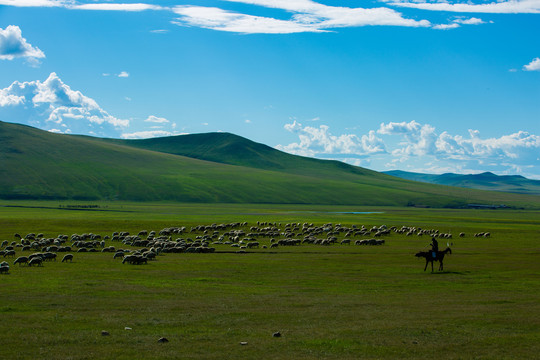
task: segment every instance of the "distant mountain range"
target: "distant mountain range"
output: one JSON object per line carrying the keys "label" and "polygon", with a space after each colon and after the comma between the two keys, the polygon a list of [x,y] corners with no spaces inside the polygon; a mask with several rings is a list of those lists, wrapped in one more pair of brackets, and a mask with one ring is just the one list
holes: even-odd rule
{"label": "distant mountain range", "polygon": [[210,133],[137,140],[104,139],[85,136],[57,134],[18,124],[0,122],[0,199],[38,199],[92,201],[110,200],[221,203],[321,204],[381,206],[417,206],[462,208],[471,204],[504,204],[511,207],[540,208],[540,196],[481,191],[406,180],[337,161],[322,160],[292,155],[229,133]]}
{"label": "distant mountain range", "polygon": [[404,179],[442,185],[453,186],[484,190],[499,191],[524,194],[540,195],[540,181],[528,179],[522,176],[516,175],[507,175],[501,176],[488,172],[477,174],[470,174],[464,175],[451,173],[447,173],[439,175],[431,174],[427,174],[395,170],[383,172],[386,174],[398,177]]}

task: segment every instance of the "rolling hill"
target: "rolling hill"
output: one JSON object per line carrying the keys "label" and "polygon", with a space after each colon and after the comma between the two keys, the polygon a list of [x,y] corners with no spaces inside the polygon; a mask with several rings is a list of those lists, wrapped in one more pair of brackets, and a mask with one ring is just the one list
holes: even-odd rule
{"label": "rolling hill", "polygon": [[94,201],[102,200],[157,201],[220,203],[276,203],[451,207],[463,207],[470,203],[501,204],[517,207],[540,208],[540,197],[535,197],[497,192],[488,192],[409,181],[335,161],[320,160],[291,155],[231,134],[221,133],[186,135],[144,140],[114,140],[52,133],[22,125],[0,122],[0,199],[42,199]]}
{"label": "rolling hill", "polygon": [[477,174],[470,174],[464,175],[451,173],[447,173],[439,175],[410,172],[396,170],[383,173],[410,180],[444,185],[495,191],[500,191],[516,193],[536,195],[540,195],[540,181],[528,179],[522,176],[516,175],[509,175],[501,176],[488,172]]}

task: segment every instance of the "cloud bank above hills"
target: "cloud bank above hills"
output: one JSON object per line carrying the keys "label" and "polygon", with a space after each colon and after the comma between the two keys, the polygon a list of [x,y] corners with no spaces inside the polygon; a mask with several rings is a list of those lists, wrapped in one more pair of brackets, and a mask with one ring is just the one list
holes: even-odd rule
{"label": "cloud bank above hills", "polygon": [[151,115],[144,121],[153,123],[153,128],[149,130],[131,131],[133,120],[120,118],[112,115],[101,107],[95,100],[72,88],[63,82],[56,73],[51,73],[45,81],[38,80],[25,82],[13,82],[9,87],[0,89],[0,115],[2,120],[22,123],[52,132],[74,134],[80,134],[103,137],[114,137],[133,138],[174,135],[178,134],[173,128],[177,125],[170,122],[166,119]]}

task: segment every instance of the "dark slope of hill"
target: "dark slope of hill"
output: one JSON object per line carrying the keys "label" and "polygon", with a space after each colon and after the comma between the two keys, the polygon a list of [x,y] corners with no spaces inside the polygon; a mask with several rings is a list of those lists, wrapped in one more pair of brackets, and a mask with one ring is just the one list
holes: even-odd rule
{"label": "dark slope of hill", "polygon": [[[475,191],[409,181],[340,163],[303,158],[278,152],[267,158],[276,164],[268,170],[255,167],[233,165],[138,148],[123,143],[88,137],[54,134],[26,126],[0,122],[0,199],[51,199],[169,201],[194,202],[340,204],[359,205],[387,205],[391,206],[422,205],[437,207],[456,207],[463,206],[470,202],[530,207],[540,207],[540,197],[529,197],[512,194]],[[283,164],[278,161],[280,155],[287,159]],[[234,161],[234,151],[226,155]],[[302,170],[294,173],[295,164]],[[271,149],[267,155],[278,151]]]}
{"label": "dark slope of hill", "polygon": [[486,172],[479,174],[470,174],[464,175],[449,173],[439,175],[418,173],[395,170],[384,173],[394,176],[405,179],[436,184],[484,190],[500,191],[525,194],[540,195],[540,181],[528,179],[522,176],[516,175],[510,175],[500,176],[490,172]]}
{"label": "dark slope of hill", "polygon": [[280,151],[266,145],[257,143],[237,135],[228,133],[214,133],[194,134],[138,140],[103,139],[110,142],[143,149],[183,156],[220,163],[291,173],[313,175],[314,171],[321,175],[327,172],[343,171],[359,175],[365,175],[380,176],[380,173],[366,169],[349,165],[339,161],[323,160],[293,155]]}

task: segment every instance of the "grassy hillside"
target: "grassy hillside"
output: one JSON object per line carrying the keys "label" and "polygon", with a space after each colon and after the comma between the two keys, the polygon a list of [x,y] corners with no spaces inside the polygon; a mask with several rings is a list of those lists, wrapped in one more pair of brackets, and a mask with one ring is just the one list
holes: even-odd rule
{"label": "grassy hillside", "polygon": [[137,148],[178,155],[220,163],[298,174],[324,176],[326,172],[334,176],[336,171],[360,175],[380,176],[379,173],[364,168],[352,166],[339,161],[323,160],[292,155],[230,133],[206,133],[136,140],[101,139],[105,141]]}
{"label": "grassy hillside", "polygon": [[540,181],[528,179],[522,176],[516,175],[499,176],[490,172],[486,172],[479,174],[469,174],[465,175],[449,173],[439,175],[408,172],[396,170],[385,172],[387,174],[405,179],[444,185],[478,189],[484,190],[501,191],[536,195],[540,195]]}
{"label": "grassy hillside", "polygon": [[[145,141],[111,141],[88,137],[54,134],[25,126],[0,122],[0,199],[49,199],[167,201],[220,203],[276,203],[382,205],[395,206],[417,205],[437,207],[458,207],[470,203],[504,204],[519,207],[540,207],[540,198],[492,192],[484,192],[412,182],[337,162],[311,159],[286,154],[229,134],[208,134],[209,139],[204,135],[147,140],[148,149],[144,149]],[[192,148],[191,157],[177,155],[176,146],[180,149]],[[183,139],[189,139],[188,145],[182,144]],[[216,143],[216,150],[212,150],[211,143]],[[215,160],[210,162],[209,154],[213,155]],[[266,162],[268,166],[262,169],[261,164]]]}

